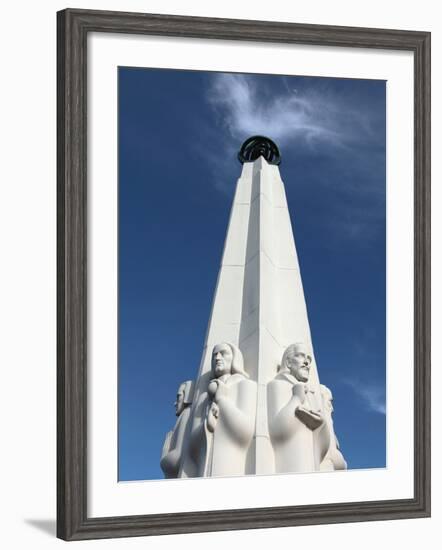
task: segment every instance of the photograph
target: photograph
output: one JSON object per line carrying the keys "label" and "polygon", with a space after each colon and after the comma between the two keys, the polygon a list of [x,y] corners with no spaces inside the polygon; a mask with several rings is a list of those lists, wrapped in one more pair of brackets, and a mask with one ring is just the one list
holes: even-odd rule
{"label": "photograph", "polygon": [[69,540],[252,529],[428,517],[430,513],[430,35],[428,31],[108,11],[67,9],[57,13],[57,324],[57,537]]}
{"label": "photograph", "polygon": [[387,468],[386,433],[387,412],[386,393],[386,80],[187,70],[118,66],[118,481],[327,472]]}
{"label": "photograph", "polygon": [[438,100],[442,92],[442,21],[438,2],[406,3],[337,1],[291,2],[149,0],[38,3],[26,0],[2,4],[2,128],[4,132],[2,167],[2,362],[2,547],[8,550],[112,549],[199,550],[251,549],[294,550],[415,550],[442,536],[441,473],[435,461],[442,454],[442,401],[434,397],[442,382],[442,293],[437,282],[442,280],[442,167],[442,115]]}
{"label": "photograph", "polygon": [[442,477],[437,460],[442,454],[441,403],[436,394],[442,383],[442,291],[442,218],[437,210],[442,204],[442,106],[442,21],[438,2],[403,3],[338,1],[290,2],[149,0],[38,3],[27,0],[2,4],[2,128],[4,132],[2,223],[2,419],[2,547],[8,550],[59,550],[64,547],[92,550],[221,550],[238,549],[375,550],[414,550],[442,537],[442,490]]}

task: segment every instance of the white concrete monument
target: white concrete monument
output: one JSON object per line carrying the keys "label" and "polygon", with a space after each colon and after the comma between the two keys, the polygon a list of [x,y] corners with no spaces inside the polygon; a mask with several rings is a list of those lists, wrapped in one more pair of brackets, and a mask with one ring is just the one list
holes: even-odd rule
{"label": "white concrete monument", "polygon": [[329,389],[320,384],[313,349],[300,271],[284,187],[279,172],[280,155],[277,146],[268,138],[255,136],[244,142],[238,157],[244,168],[237,184],[200,367],[195,384],[192,403],[181,412],[177,409],[178,420],[173,431],[166,436],[161,462],[166,477],[224,476],[294,472],[328,471],[347,468],[334,432],[332,416],[332,396]]}

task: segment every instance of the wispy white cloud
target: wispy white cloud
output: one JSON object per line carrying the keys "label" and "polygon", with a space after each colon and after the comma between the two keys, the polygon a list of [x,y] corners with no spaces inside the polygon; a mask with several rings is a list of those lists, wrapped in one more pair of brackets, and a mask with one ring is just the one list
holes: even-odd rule
{"label": "wispy white cloud", "polygon": [[[214,186],[230,197],[237,175],[236,154],[241,143],[251,135],[261,134],[272,138],[281,149],[284,166],[287,160],[299,158],[301,151],[311,156],[312,162],[309,169],[309,176],[318,188],[335,188],[334,200],[330,207],[326,231],[330,239],[343,237],[355,241],[374,242],[385,216],[385,189],[383,181],[384,152],[380,143],[383,127],[380,117],[380,111],[353,96],[351,102],[337,92],[325,78],[320,82],[317,78],[310,86],[305,80],[301,86],[296,87],[296,80],[286,77],[271,79],[259,76],[230,73],[214,73],[209,76],[206,98],[214,116],[208,124],[201,120],[199,138],[194,145],[205,162],[209,163]],[[298,184],[308,185],[311,180],[291,178],[285,182],[288,187],[294,180]]]}
{"label": "wispy white cloud", "polygon": [[346,146],[355,138],[360,138],[362,134],[370,136],[372,132],[371,122],[368,117],[363,116],[360,111],[353,111],[340,100],[325,89],[320,91],[316,88],[302,93],[290,87],[284,79],[285,84],[278,93],[269,94],[256,77],[246,75],[221,73],[214,75],[208,93],[208,101],[219,112],[222,122],[232,137],[240,139],[253,134],[264,134],[281,143],[300,139],[304,144],[312,147],[326,143],[338,147]]}
{"label": "wispy white cloud", "polygon": [[386,413],[386,408],[385,389],[383,386],[376,384],[364,382],[357,380],[346,379],[344,381],[363,401],[368,410],[385,415]]}

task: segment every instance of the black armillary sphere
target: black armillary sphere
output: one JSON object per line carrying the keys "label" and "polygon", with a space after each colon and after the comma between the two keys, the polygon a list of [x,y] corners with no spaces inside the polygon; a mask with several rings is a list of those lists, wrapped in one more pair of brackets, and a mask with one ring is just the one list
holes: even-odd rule
{"label": "black armillary sphere", "polygon": [[238,158],[241,164],[245,162],[252,162],[262,155],[269,164],[279,165],[281,161],[281,156],[277,145],[270,139],[264,136],[252,136],[244,142],[238,154]]}

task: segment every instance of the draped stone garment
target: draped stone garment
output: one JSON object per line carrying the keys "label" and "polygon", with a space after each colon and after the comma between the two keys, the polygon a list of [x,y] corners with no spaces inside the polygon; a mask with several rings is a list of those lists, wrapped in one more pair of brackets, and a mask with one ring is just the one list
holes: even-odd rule
{"label": "draped stone garment", "polygon": [[[197,403],[191,432],[189,449],[193,467],[187,469],[187,476],[222,476],[245,475],[247,455],[253,437],[255,425],[257,384],[241,374],[234,374],[215,380],[217,384],[222,385],[222,392],[219,387],[212,399],[207,390],[201,394]],[[216,409],[216,415],[212,412]]]}
{"label": "draped stone garment", "polygon": [[[319,471],[320,465],[330,447],[330,431],[324,415],[322,398],[319,386],[301,382],[288,372],[280,372],[267,386],[269,432],[275,456],[275,473],[294,472],[308,472]],[[300,415],[296,411],[300,406],[302,410]]]}
{"label": "draped stone garment", "polygon": [[165,478],[177,478],[178,476],[182,461],[185,441],[185,436],[190,414],[190,408],[186,406],[177,419],[175,425],[172,431],[168,432],[163,447],[160,465],[165,475]]}

